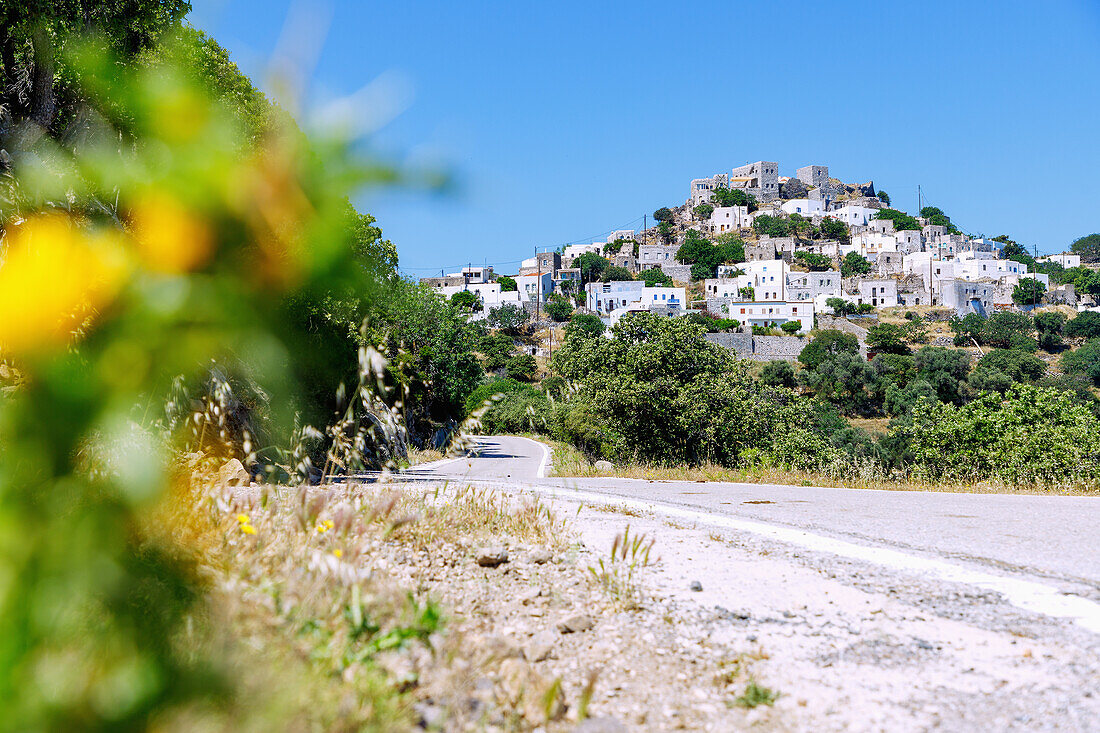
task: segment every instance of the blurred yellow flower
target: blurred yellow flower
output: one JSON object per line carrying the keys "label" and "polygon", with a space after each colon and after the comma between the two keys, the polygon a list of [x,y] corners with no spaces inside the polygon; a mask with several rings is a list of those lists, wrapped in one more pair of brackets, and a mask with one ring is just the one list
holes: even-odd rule
{"label": "blurred yellow flower", "polygon": [[338,549],[334,549],[332,552],[333,555],[338,558],[342,558],[343,555],[342,550]]}
{"label": "blurred yellow flower", "polygon": [[250,517],[246,514],[238,514],[236,520],[237,518],[238,523],[242,524],[246,524],[250,522]]}
{"label": "blurred yellow flower", "polygon": [[325,520],[318,524],[316,528],[316,533],[324,533],[330,530],[334,527],[334,522],[331,520]]}
{"label": "blurred yellow flower", "polygon": [[252,525],[248,523],[242,523],[240,526],[241,531],[246,534],[251,535],[255,535],[256,531]]}
{"label": "blurred yellow flower", "polygon": [[138,250],[145,265],[156,272],[173,274],[187,272],[199,268],[208,261],[213,251],[213,233],[207,223],[184,206],[173,196],[160,192],[148,192],[138,198],[130,209],[129,216]]}
{"label": "blurred yellow flower", "polygon": [[87,317],[113,300],[126,276],[128,265],[120,233],[109,230],[97,232],[79,228],[64,215],[41,215],[9,228],[7,253],[0,263],[0,347],[10,354],[18,355],[67,346],[73,333]]}

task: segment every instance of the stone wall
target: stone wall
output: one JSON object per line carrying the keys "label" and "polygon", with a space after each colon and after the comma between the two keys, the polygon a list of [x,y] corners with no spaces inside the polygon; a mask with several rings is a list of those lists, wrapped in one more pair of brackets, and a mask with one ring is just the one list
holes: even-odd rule
{"label": "stone wall", "polygon": [[739,358],[757,361],[783,360],[794,361],[809,342],[807,338],[796,336],[756,336],[746,333],[709,333],[704,335],[708,341],[715,343],[733,352]]}
{"label": "stone wall", "polygon": [[691,280],[691,265],[686,265],[675,263],[670,263],[666,262],[659,265],[660,269],[676,283],[689,283]]}
{"label": "stone wall", "polygon": [[845,318],[838,318],[834,316],[819,313],[816,318],[818,330],[838,330],[855,335],[861,344],[865,344],[865,340],[867,335],[867,329],[852,322]]}

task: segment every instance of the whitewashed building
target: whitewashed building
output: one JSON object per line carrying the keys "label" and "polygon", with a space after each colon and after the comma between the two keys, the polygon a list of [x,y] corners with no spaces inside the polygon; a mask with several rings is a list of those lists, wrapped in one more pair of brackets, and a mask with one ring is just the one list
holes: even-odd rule
{"label": "whitewashed building", "polygon": [[610,314],[617,309],[632,307],[647,309],[651,307],[664,307],[683,310],[686,306],[686,288],[678,287],[648,286],[642,281],[612,281],[605,283],[589,283],[586,287],[586,307],[591,311],[601,314]]}

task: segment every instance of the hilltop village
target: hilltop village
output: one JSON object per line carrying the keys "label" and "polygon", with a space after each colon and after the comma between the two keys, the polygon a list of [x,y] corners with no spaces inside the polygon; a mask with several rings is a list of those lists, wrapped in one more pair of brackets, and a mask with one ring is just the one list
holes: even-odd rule
{"label": "hilltop village", "polygon": [[1095,242],[1061,254],[1036,257],[1006,235],[989,238],[963,233],[940,208],[925,205],[915,216],[892,207],[889,195],[869,183],[849,185],[829,176],[828,166],[810,165],[796,169],[794,177],[780,176],[778,162],[759,161],[691,181],[685,203],[656,210],[652,228],[612,231],[605,241],[571,245],[524,260],[516,275],[495,274],[491,267],[467,267],[456,273],[422,280],[445,296],[466,301],[475,319],[505,305],[519,306],[536,315],[580,312],[594,314],[610,327],[627,313],[643,311],[669,316],[700,313],[720,323],[722,332],[762,335],[805,334],[813,330],[821,317],[871,316],[881,309],[901,307],[913,313],[933,307],[960,316],[1060,304],[1081,311],[1100,307],[1100,276],[1087,264],[1095,259]]}

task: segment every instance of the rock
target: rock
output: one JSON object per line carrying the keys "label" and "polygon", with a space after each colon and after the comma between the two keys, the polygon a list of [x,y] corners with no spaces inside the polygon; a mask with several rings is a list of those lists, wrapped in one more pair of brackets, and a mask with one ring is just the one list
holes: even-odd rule
{"label": "rock", "polygon": [[594,468],[598,471],[602,473],[608,473],[614,470],[614,466],[611,462],[604,460],[599,460],[594,464]]}
{"label": "rock", "polygon": [[553,558],[553,554],[548,549],[542,548],[534,548],[528,552],[526,558],[529,563],[536,564],[544,564],[551,561]]}
{"label": "rock", "polygon": [[591,615],[582,613],[570,616],[564,619],[557,624],[558,630],[563,634],[567,633],[582,632],[594,628],[595,622]]}
{"label": "rock", "polygon": [[701,592],[703,589],[701,582],[697,580],[693,580],[690,584],[690,590],[696,592]]}
{"label": "rock", "polygon": [[493,659],[514,659],[523,657],[523,653],[519,646],[511,638],[501,635],[491,635],[483,639],[482,646],[483,650],[488,658]]}
{"label": "rock", "polygon": [[541,594],[541,588],[535,587],[522,592],[518,597],[519,602],[523,605],[528,605],[535,601]]}
{"label": "rock", "polygon": [[499,546],[492,546],[479,549],[476,553],[475,558],[478,565],[484,567],[496,567],[509,561],[508,552],[506,548]]}
{"label": "rock", "polygon": [[244,467],[240,460],[233,458],[223,464],[219,470],[219,482],[223,487],[238,486],[247,488],[252,480],[248,472]]}
{"label": "rock", "polygon": [[626,726],[616,719],[608,717],[598,717],[594,718],[587,718],[579,723],[574,730],[574,733],[626,733],[627,729]]}
{"label": "rock", "polygon": [[523,650],[524,656],[528,662],[533,663],[543,661],[551,657],[556,639],[553,633],[548,631],[544,631],[538,633],[533,637],[524,645]]}

